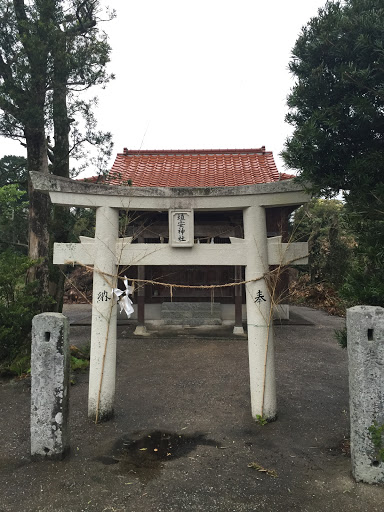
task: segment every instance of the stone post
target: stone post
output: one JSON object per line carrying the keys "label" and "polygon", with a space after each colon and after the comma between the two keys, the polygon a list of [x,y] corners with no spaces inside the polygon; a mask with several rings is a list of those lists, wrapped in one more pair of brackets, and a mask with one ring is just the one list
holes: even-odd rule
{"label": "stone post", "polygon": [[69,345],[69,324],[67,319],[64,315],[57,313],[43,313],[34,317],[32,323],[31,376],[31,454],[32,458],[53,458],[60,459],[64,457],[69,448],[68,421],[68,397],[70,368]]}
{"label": "stone post", "polygon": [[[246,296],[247,318],[249,360],[250,374],[250,384],[252,415],[255,420],[259,414],[270,421],[276,418],[276,398],[273,337],[273,330],[270,297],[265,278],[246,284]],[[267,239],[265,209],[257,206],[253,206],[244,210],[244,235],[247,246],[247,264],[245,278],[249,280],[262,277],[269,269],[268,260]]]}
{"label": "stone post", "polygon": [[384,350],[384,308],[369,306],[356,306],[347,310],[347,343],[349,363],[350,420],[351,424],[351,455],[353,476],[358,481],[369,483],[384,483]]}
{"label": "stone post", "polygon": [[90,365],[88,415],[91,419],[100,421],[109,419],[113,414],[116,368],[116,345],[117,313],[116,302],[112,296],[111,290],[116,287],[117,281],[116,275],[118,262],[116,252],[116,245],[118,238],[119,217],[118,210],[108,207],[97,207],[96,212],[95,253],[93,283],[92,318],[91,352]]}

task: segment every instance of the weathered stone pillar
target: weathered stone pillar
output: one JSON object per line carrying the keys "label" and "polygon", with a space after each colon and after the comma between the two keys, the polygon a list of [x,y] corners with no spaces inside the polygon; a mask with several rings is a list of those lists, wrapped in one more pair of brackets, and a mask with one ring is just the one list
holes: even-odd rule
{"label": "weathered stone pillar", "polygon": [[368,483],[384,483],[384,342],[384,308],[368,306],[357,306],[347,310],[347,343],[349,363],[350,417],[351,425],[351,450],[352,472],[356,480]]}
{"label": "weathered stone pillar", "polygon": [[117,313],[116,304],[112,297],[111,289],[116,287],[117,280],[116,276],[118,263],[116,252],[116,245],[118,238],[119,217],[117,209],[106,207],[98,207],[96,211],[95,252],[93,283],[92,321],[91,348],[89,388],[88,414],[91,419],[102,421],[109,419],[113,414],[113,410],[115,390],[116,360],[116,341]]}
{"label": "weathered stone pillar", "polygon": [[255,420],[259,414],[270,421],[276,418],[276,398],[273,337],[273,331],[271,305],[271,301],[266,282],[262,276],[269,271],[268,260],[265,208],[253,206],[244,210],[244,235],[247,246],[247,264],[245,278],[249,280],[262,277],[261,279],[246,284],[246,298],[249,360],[250,372],[250,383],[252,415]]}
{"label": "weathered stone pillar", "polygon": [[64,315],[57,313],[44,313],[34,317],[32,323],[31,381],[31,454],[33,458],[63,458],[69,449],[68,420],[68,400],[70,365],[69,348],[69,324],[67,319]]}
{"label": "weathered stone pillar", "polygon": [[[242,321],[242,285],[234,286],[235,300],[235,323],[233,331],[233,334],[239,335],[243,335],[244,331]],[[242,280],[242,271],[241,273],[242,266],[235,266],[235,281],[238,282]]]}

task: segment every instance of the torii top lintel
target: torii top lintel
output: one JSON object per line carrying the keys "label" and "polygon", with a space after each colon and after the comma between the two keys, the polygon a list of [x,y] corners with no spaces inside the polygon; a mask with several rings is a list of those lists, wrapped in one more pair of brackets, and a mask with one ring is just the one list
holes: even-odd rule
{"label": "torii top lintel", "polygon": [[93,208],[105,206],[115,208],[154,211],[182,208],[191,208],[197,210],[219,210],[242,209],[251,206],[278,207],[283,206],[300,205],[309,201],[310,197],[302,185],[296,183],[292,180],[284,180],[275,182],[231,187],[137,187],[106,185],[83,182],[36,172],[30,172],[33,189],[43,192],[49,193],[52,202],[60,205]]}

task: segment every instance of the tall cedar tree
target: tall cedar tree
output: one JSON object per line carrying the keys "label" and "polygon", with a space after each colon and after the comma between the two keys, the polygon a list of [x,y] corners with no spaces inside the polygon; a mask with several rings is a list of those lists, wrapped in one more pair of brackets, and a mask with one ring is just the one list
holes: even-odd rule
{"label": "tall cedar tree", "polygon": [[[287,140],[282,154],[287,165],[298,170],[300,180],[311,182],[315,192],[329,197],[343,190],[351,227],[355,233],[358,244],[357,256],[360,261],[360,284],[356,281],[354,286],[356,292],[365,280],[364,275],[377,273],[378,282],[383,279],[382,258],[384,250],[384,13],[383,0],[346,0],[342,2],[328,2],[302,30],[293,49],[289,68],[296,82],[288,97],[289,112],[285,120],[294,127],[293,135]],[[379,298],[378,283],[372,289],[372,304],[383,304],[384,296]],[[355,300],[360,301],[362,297],[355,292]],[[369,292],[364,300],[369,302]]]}
{"label": "tall cedar tree", "polygon": [[[100,32],[97,26],[99,6],[99,0],[7,0],[0,3],[0,134],[23,141],[27,149],[28,171],[57,174],[65,177],[69,177],[69,158],[71,150],[68,140],[74,113],[81,111],[87,115],[87,133],[83,136],[76,130],[77,139],[74,146],[76,151],[84,140],[91,142],[105,142],[110,140],[110,133],[106,135],[91,133],[94,126],[94,120],[89,103],[79,100],[76,93],[97,84],[104,84],[111,78],[106,73],[105,66],[109,60],[110,50],[105,34]],[[29,184],[29,256],[33,259],[41,259],[42,263],[34,268],[29,279],[38,279],[42,294],[49,293],[49,223],[51,219],[51,211],[48,196],[34,190]],[[55,232],[63,232],[65,222],[56,220]],[[54,145],[50,146],[49,132],[53,129]]]}

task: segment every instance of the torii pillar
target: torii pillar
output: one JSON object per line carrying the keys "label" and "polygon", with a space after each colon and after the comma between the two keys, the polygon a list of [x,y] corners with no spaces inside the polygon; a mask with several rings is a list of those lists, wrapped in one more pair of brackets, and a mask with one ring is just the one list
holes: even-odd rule
{"label": "torii pillar", "polygon": [[88,416],[96,421],[109,419],[113,414],[113,408],[115,392],[116,366],[117,305],[111,294],[112,288],[116,288],[117,278],[117,263],[116,244],[119,234],[119,210],[111,207],[97,207],[96,212],[96,225],[94,245],[94,260],[92,314],[92,328],[89,385]]}
{"label": "torii pillar", "polygon": [[250,385],[252,415],[255,419],[259,416],[271,421],[276,418],[277,411],[276,406],[276,395],[273,342],[273,307],[265,277],[269,269],[265,209],[259,206],[252,206],[245,209],[243,214],[244,224],[244,236],[247,247],[247,263],[245,275],[246,281],[251,281],[246,284],[246,299]]}

